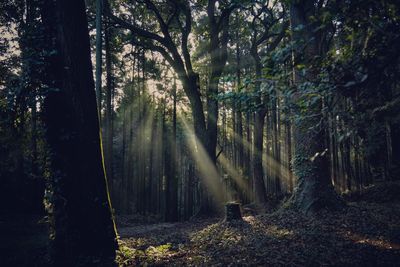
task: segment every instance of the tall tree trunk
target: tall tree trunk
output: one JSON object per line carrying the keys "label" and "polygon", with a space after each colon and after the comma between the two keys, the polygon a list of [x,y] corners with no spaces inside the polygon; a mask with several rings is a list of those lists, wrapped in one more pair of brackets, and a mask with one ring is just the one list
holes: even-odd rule
{"label": "tall tree trunk", "polygon": [[229,24],[229,14],[224,17],[221,16],[218,21],[220,25],[217,25],[217,19],[215,15],[216,11],[215,8],[216,0],[209,0],[207,8],[208,19],[208,26],[210,33],[210,42],[208,50],[210,57],[210,75],[208,83],[207,98],[207,128],[208,140],[206,148],[212,163],[216,164],[217,129],[218,113],[218,103],[217,99],[219,82],[221,76],[228,58],[227,48]]}
{"label": "tall tree trunk", "polygon": [[[34,176],[38,175],[38,164],[37,159],[38,155],[37,150],[37,141],[38,137],[37,126],[37,101],[38,89],[40,85],[40,81],[43,75],[41,73],[42,69],[40,64],[41,60],[39,51],[41,42],[42,43],[40,26],[38,22],[35,21],[39,18],[38,9],[38,1],[34,0],[26,0],[25,3],[26,15],[25,22],[21,22],[20,28],[21,36],[19,43],[21,49],[22,69],[22,75],[21,90],[18,97],[19,99],[17,107],[20,112],[20,116],[22,119],[18,127],[20,138],[24,138],[26,114],[29,102],[31,110],[31,171]],[[23,144],[22,140],[19,140],[20,149],[21,154],[19,154],[21,165],[23,165]]]}
{"label": "tall tree trunk", "polygon": [[287,155],[287,165],[288,173],[289,187],[289,191],[292,192],[293,192],[293,181],[292,162],[292,133],[290,117],[291,117],[290,110],[290,108],[289,107],[288,114],[286,114],[286,120],[285,124],[286,128],[286,135]]}
{"label": "tall tree trunk", "polygon": [[[137,157],[139,146],[134,151],[133,129],[134,117],[134,105],[128,105],[128,113],[126,117],[127,122],[127,142],[126,140],[127,148],[126,165],[125,178],[127,189],[126,202],[126,212],[136,212],[136,206],[133,205],[136,204],[137,189],[134,184],[134,180],[137,176],[137,170],[136,165],[138,161]],[[133,103],[135,96],[139,102],[140,100],[140,92],[138,79],[135,79],[136,66],[138,61],[138,52],[135,50],[133,54],[132,70],[131,87],[130,93],[131,97],[131,100]],[[137,85],[137,88],[134,87]],[[139,114],[140,117],[140,111]]]}
{"label": "tall tree trunk", "polygon": [[396,121],[398,122],[393,122],[391,126],[390,136],[391,140],[391,152],[392,162],[391,171],[391,175],[393,178],[400,177],[400,137],[399,139],[400,133],[400,122]]}
{"label": "tall tree trunk", "polygon": [[96,58],[95,81],[95,85],[97,104],[97,108],[99,115],[100,117],[101,115],[101,105],[102,77],[102,26],[103,4],[103,0],[96,0]]}
{"label": "tall tree trunk", "polygon": [[[328,152],[325,143],[325,128],[320,125],[322,118],[321,110],[322,108],[322,100],[311,106],[309,106],[305,112],[301,112],[297,109],[297,117],[294,121],[294,136],[295,144],[294,171],[297,177],[297,186],[292,198],[293,205],[304,213],[310,213],[315,212],[323,208],[335,208],[339,207],[341,202],[333,188],[330,177]],[[293,40],[299,42],[304,41],[308,44],[302,52],[305,62],[308,63],[318,54],[317,40],[315,39],[313,25],[308,18],[313,15],[314,1],[298,0],[300,1],[293,1],[290,5],[290,9],[291,29],[298,29],[302,27],[302,30],[292,30]],[[307,97],[307,93],[298,88],[294,101],[297,103]],[[316,75],[314,70],[308,72],[308,80],[315,81]],[[294,83],[298,85],[303,81],[299,74],[295,75]],[[299,64],[300,58],[300,51],[295,54],[295,64]]]}
{"label": "tall tree trunk", "polygon": [[256,47],[252,47],[251,52],[252,56],[255,61],[256,69],[255,93],[259,94],[256,101],[256,105],[258,109],[255,113],[254,122],[254,142],[253,161],[254,187],[255,185],[256,200],[260,205],[264,205],[267,200],[267,196],[264,178],[264,174],[262,161],[263,149],[263,135],[264,123],[265,117],[267,113],[267,109],[264,105],[262,98],[262,94],[260,91],[261,87],[261,83],[262,69],[261,59],[258,54]]}
{"label": "tall tree trunk", "polygon": [[[153,213],[155,209],[154,210],[153,196],[153,192],[155,172],[154,173],[155,167],[154,157],[156,144],[157,132],[157,122],[156,118],[155,118],[151,120],[150,131],[149,136],[150,134],[150,141],[148,142],[149,148],[149,159],[148,176],[147,187],[146,192],[147,192],[145,196],[147,200],[146,201],[147,204],[146,211],[149,212]],[[155,112],[155,108],[151,106],[152,112]],[[153,104],[155,103],[154,96],[153,94]]]}
{"label": "tall tree trunk", "polygon": [[106,70],[106,99],[105,103],[106,107],[105,112],[105,123],[104,127],[105,131],[105,138],[102,140],[105,140],[105,149],[104,153],[105,159],[106,173],[110,186],[110,190],[112,193],[113,179],[113,125],[112,121],[113,111],[112,105],[113,85],[112,60],[111,41],[111,33],[110,24],[107,21],[106,25],[105,34]]}
{"label": "tall tree trunk", "polygon": [[[245,157],[244,168],[244,172],[248,179],[248,184],[251,189],[252,193],[254,190],[254,181],[251,168],[251,145],[252,141],[251,134],[251,118],[250,113],[248,110],[246,113],[245,127],[246,133],[246,137],[245,141],[247,145],[246,144]],[[253,196],[250,197],[253,198]]]}
{"label": "tall tree trunk", "polygon": [[46,32],[48,49],[58,53],[50,53],[46,59],[48,82],[49,88],[57,88],[57,90],[49,90],[46,95],[43,107],[43,118],[46,128],[47,141],[50,151],[51,181],[53,198],[52,202],[53,210],[52,216],[53,224],[53,258],[55,266],[76,266],[92,264],[96,262],[102,266],[113,266],[117,246],[115,229],[111,213],[107,184],[102,163],[102,155],[99,132],[99,122],[96,104],[95,89],[90,58],[90,46],[84,1],[76,0],[45,0],[42,9],[42,19]]}
{"label": "tall tree trunk", "polygon": [[[234,139],[236,144],[237,153],[237,157],[236,161],[240,171],[242,171],[243,165],[243,124],[241,108],[241,103],[242,102],[238,101],[235,106],[235,118],[236,116],[235,125],[235,135]],[[236,82],[237,86],[236,90],[238,94],[241,92],[241,75],[240,62],[241,60],[240,51],[239,20],[237,18],[237,29],[235,34],[236,40]]]}
{"label": "tall tree trunk", "polygon": [[[208,52],[210,56],[210,74],[208,82],[207,95],[207,113],[206,130],[205,134],[201,134],[201,129],[196,129],[196,122],[195,113],[192,108],[195,123],[195,133],[200,134],[200,140],[204,146],[212,165],[211,168],[216,168],[217,127],[218,117],[218,103],[217,98],[219,81],[225,65],[227,61],[227,50],[229,21],[229,14],[224,17],[220,17],[217,24],[216,7],[216,0],[209,0],[207,5],[208,23],[208,27],[210,34],[210,43],[208,48]],[[211,213],[216,210],[213,204],[212,206],[212,197],[209,192],[210,188],[203,182],[202,192],[202,202],[199,214]],[[218,180],[220,177],[208,177],[208,179]],[[204,118],[204,112],[202,109],[201,112]],[[220,185],[217,181],[214,185]],[[198,122],[200,127],[202,125]],[[216,171],[212,173],[219,173]]]}
{"label": "tall tree trunk", "polygon": [[31,133],[32,131],[31,138],[32,159],[31,165],[32,163],[32,174],[36,176],[37,174],[38,176],[38,154],[37,147],[38,149],[37,142],[38,137],[37,116],[37,107],[36,96],[35,94],[34,98],[31,109],[32,109],[31,118],[31,128],[32,126]]}
{"label": "tall tree trunk", "polygon": [[272,111],[271,109],[272,130],[273,132],[273,164],[271,165],[273,169],[274,188],[274,192],[278,197],[281,193],[280,168],[280,144],[279,146],[280,130],[279,109],[277,106],[279,102],[277,93],[275,91],[274,93],[271,100]]}
{"label": "tall tree trunk", "polygon": [[176,149],[176,115],[177,101],[176,82],[174,78],[174,82],[172,90],[173,102],[173,118],[172,132],[170,136],[167,135],[166,141],[168,145],[167,146],[166,157],[168,161],[165,166],[170,165],[166,169],[167,186],[166,195],[167,200],[166,207],[166,221],[178,221],[178,188],[176,169],[176,157],[177,153]]}
{"label": "tall tree trunk", "polygon": [[127,148],[126,150],[127,136],[126,122],[127,120],[126,107],[123,107],[122,114],[123,117],[122,122],[122,149],[121,154],[122,154],[121,158],[122,160],[121,164],[120,181],[118,189],[119,192],[121,192],[121,195],[118,195],[118,197],[116,193],[114,199],[117,198],[118,200],[118,206],[120,213],[124,213],[127,212],[127,207],[128,207],[127,203],[129,188],[127,181],[126,168],[127,170],[126,154]]}
{"label": "tall tree trunk", "polygon": [[264,122],[266,111],[261,112],[259,111],[255,113],[254,122],[254,139],[253,162],[254,187],[256,195],[256,200],[258,204],[263,205],[266,203],[267,199],[264,176],[262,161],[263,141],[263,134]]}

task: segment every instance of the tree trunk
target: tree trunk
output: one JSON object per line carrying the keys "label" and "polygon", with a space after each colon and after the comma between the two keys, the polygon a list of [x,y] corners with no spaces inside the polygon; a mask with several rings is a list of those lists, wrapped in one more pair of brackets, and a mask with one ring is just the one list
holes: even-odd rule
{"label": "tree trunk", "polygon": [[52,201],[53,211],[52,215],[53,225],[53,260],[55,266],[76,266],[93,264],[97,262],[97,266],[112,266],[115,258],[115,251],[117,247],[115,229],[111,213],[106,178],[103,170],[99,131],[99,122],[96,104],[95,89],[90,58],[90,48],[84,1],[46,0],[42,8],[42,20],[46,31],[48,48],[58,53],[49,53],[46,59],[48,82],[49,88],[58,88],[47,92],[43,107],[43,119],[46,126],[46,132],[50,155]]}
{"label": "tree trunk", "polygon": [[390,136],[391,140],[391,151],[392,157],[391,176],[395,179],[399,179],[400,175],[400,124],[397,120],[397,122],[393,122],[391,126]]}
{"label": "tree trunk", "polygon": [[258,54],[257,47],[253,46],[251,50],[251,54],[255,62],[256,67],[256,71],[255,92],[259,95],[256,101],[257,111],[255,112],[254,123],[254,144],[253,159],[254,183],[256,196],[256,200],[260,205],[264,205],[267,200],[267,196],[264,178],[264,174],[262,161],[263,149],[263,136],[264,122],[267,110],[263,102],[261,90],[261,86],[262,66],[261,59]]}
{"label": "tree trunk", "polygon": [[[339,207],[341,202],[333,188],[330,177],[328,152],[325,143],[325,129],[319,124],[322,120],[321,107],[322,109],[322,101],[317,101],[317,103],[308,107],[306,111],[301,113],[296,109],[297,117],[294,121],[294,136],[295,144],[294,171],[298,179],[296,189],[292,197],[292,202],[295,207],[305,213],[312,213],[324,208],[335,208]],[[317,42],[313,33],[313,26],[307,18],[313,14],[313,1],[295,1],[290,6],[291,28],[296,29],[303,27],[302,31],[292,31],[294,41],[301,41],[305,39],[307,45],[302,52],[306,63],[309,63],[314,57],[318,55]],[[294,100],[296,104],[308,95],[304,92],[298,90]],[[309,71],[307,79],[313,81],[316,79],[315,71]],[[298,74],[295,77],[294,83],[298,85],[303,81]],[[299,64],[299,53],[295,53],[295,64]]]}
{"label": "tree trunk", "polygon": [[254,130],[254,148],[253,155],[254,187],[256,195],[256,200],[258,204],[263,205],[267,202],[266,187],[265,189],[264,175],[262,162],[263,144],[263,134],[264,122],[266,111],[259,111],[255,113]]}
{"label": "tree trunk", "polygon": [[249,187],[253,189],[254,189],[253,187],[254,183],[252,178],[253,176],[251,170],[251,146],[250,144],[252,143],[250,121],[251,120],[249,111],[247,111],[246,114],[246,124],[245,122],[246,137],[245,141],[247,145],[246,145],[244,165],[244,172],[247,177],[249,181]]}
{"label": "tree trunk", "polygon": [[173,121],[171,137],[167,133],[166,143],[167,141],[166,157],[166,177],[167,181],[166,196],[167,200],[166,207],[166,221],[178,221],[178,198],[177,191],[178,183],[177,185],[176,164],[176,153],[177,155],[176,146],[176,100],[177,95],[176,92],[176,83],[174,80],[173,89]]}
{"label": "tree trunk", "polygon": [[[235,135],[234,139],[236,144],[237,154],[237,160],[236,158],[237,165],[240,171],[242,171],[243,165],[243,124],[241,108],[241,103],[242,102],[238,101],[235,106],[235,118],[236,116],[235,125]],[[236,42],[236,84],[237,82],[236,90],[239,94],[241,90],[241,80],[240,59],[241,61],[240,52],[240,48],[239,23],[239,19],[237,19]]]}
{"label": "tree trunk", "polygon": [[104,154],[105,158],[106,173],[110,186],[110,190],[112,193],[113,177],[113,128],[112,117],[113,113],[112,102],[113,82],[112,63],[111,38],[111,33],[110,24],[106,23],[105,35],[106,69],[106,92],[105,123],[104,127],[105,131],[105,138],[103,138],[105,146]]}
{"label": "tree trunk", "polygon": [[293,182],[292,161],[292,133],[290,117],[291,117],[290,113],[290,109],[289,107],[288,114],[286,114],[286,120],[285,124],[286,128],[286,135],[287,155],[287,164],[288,174],[289,186],[289,190],[292,194],[293,190]]}
{"label": "tree trunk", "polygon": [[95,81],[95,85],[97,104],[97,108],[99,115],[100,117],[101,115],[101,102],[102,80],[102,26],[103,4],[103,0],[96,0],[96,58]]}

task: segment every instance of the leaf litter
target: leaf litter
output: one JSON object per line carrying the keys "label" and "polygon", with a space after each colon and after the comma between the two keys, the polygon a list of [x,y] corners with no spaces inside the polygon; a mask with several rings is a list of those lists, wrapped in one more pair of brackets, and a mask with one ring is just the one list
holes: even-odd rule
{"label": "leaf litter", "polygon": [[363,199],[356,202],[349,202],[344,210],[333,212],[326,211],[312,216],[307,216],[291,210],[279,210],[271,214],[244,217],[244,221],[225,222],[218,218],[194,221],[143,226],[136,225],[131,227],[125,225],[119,230],[124,234],[120,240],[121,249],[129,252],[118,252],[118,261],[121,266],[197,266],[201,265],[224,266],[260,265],[279,266],[400,266],[400,201],[380,202],[367,201]]}

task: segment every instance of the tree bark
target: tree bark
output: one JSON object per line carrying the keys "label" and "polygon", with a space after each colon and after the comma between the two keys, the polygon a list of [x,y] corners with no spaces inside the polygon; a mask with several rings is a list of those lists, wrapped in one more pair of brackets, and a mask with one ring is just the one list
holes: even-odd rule
{"label": "tree bark", "polygon": [[[297,108],[297,116],[294,121],[294,138],[295,142],[294,171],[297,178],[297,186],[291,200],[294,206],[301,211],[305,213],[312,213],[324,208],[329,208],[334,209],[339,207],[341,203],[338,196],[334,190],[330,179],[329,162],[327,147],[325,147],[325,128],[320,125],[323,120],[321,109],[322,109],[322,100],[308,107],[306,111],[300,113]],[[313,15],[314,1],[299,0],[301,1],[293,1],[290,5],[290,14],[292,33],[294,41],[306,41],[307,45],[302,52],[305,64],[309,64],[313,60],[315,56],[319,55],[318,50],[316,36],[313,35],[314,30],[313,25],[309,20],[309,16]],[[299,89],[296,93],[294,101],[298,103],[305,100],[307,94]],[[311,81],[315,81],[316,75],[315,70],[309,70],[307,79]],[[295,71],[295,76],[294,83],[298,85],[303,82],[303,78]],[[295,64],[298,64],[300,60],[300,51],[295,54]]]}
{"label": "tree bark", "polygon": [[[234,141],[235,139],[237,153],[236,160],[236,164],[242,172],[243,164],[243,122],[241,108],[241,103],[242,102],[238,101],[235,106],[235,118],[236,116],[235,125],[235,136]],[[236,42],[236,89],[237,93],[241,93],[241,71],[240,66],[241,58],[240,49],[240,45],[239,26],[240,26],[238,12],[237,16],[237,20],[236,25],[237,29],[235,34]]]}
{"label": "tree bark", "polygon": [[103,4],[103,0],[96,0],[96,56],[95,83],[96,94],[97,104],[97,108],[99,115],[100,117],[101,115],[101,102],[102,80],[102,22]]}
{"label": "tree bark", "polygon": [[254,183],[256,196],[256,200],[260,205],[264,205],[267,201],[267,196],[264,178],[264,174],[262,161],[263,149],[263,135],[264,123],[265,117],[267,113],[267,109],[264,105],[262,97],[261,88],[262,64],[257,49],[257,48],[254,44],[251,50],[251,54],[255,62],[256,67],[256,71],[255,92],[259,94],[256,100],[256,105],[257,111],[255,112],[254,123],[254,144],[253,159]]}
{"label": "tree bark", "polygon": [[266,188],[265,185],[263,167],[262,163],[263,143],[263,134],[264,122],[266,111],[261,112],[259,111],[255,113],[254,124],[254,146],[253,157],[254,185],[256,196],[256,200],[258,204],[263,205],[267,202]]}
{"label": "tree bark", "polygon": [[176,111],[177,100],[176,83],[175,79],[172,90],[173,102],[173,120],[172,131],[171,135],[166,137],[167,146],[166,153],[166,177],[167,181],[166,196],[167,200],[166,207],[166,221],[178,221],[178,187],[176,171],[176,157],[177,153],[176,149]]}
{"label": "tree bark", "polygon": [[102,155],[99,132],[99,122],[96,104],[95,88],[90,57],[90,46],[84,1],[46,0],[42,8],[42,19],[46,32],[48,49],[53,52],[47,54],[46,60],[49,89],[44,100],[43,115],[50,155],[52,201],[53,211],[52,216],[53,236],[53,262],[55,266],[76,266],[94,264],[101,266],[114,266],[115,251],[117,247],[115,229],[111,213],[109,197],[102,161]]}
{"label": "tree bark", "polygon": [[[112,104],[113,100],[113,89],[114,85],[113,78],[112,59],[111,42],[111,33],[110,24],[106,22],[105,37],[106,66],[106,84],[105,119],[105,123],[104,128],[105,136],[103,144],[105,144],[105,148],[104,152],[105,160],[106,173],[110,186],[110,191],[113,192],[112,187],[114,182],[113,179],[113,121],[113,108]],[[97,72],[97,65],[96,70]]]}
{"label": "tree bark", "polygon": [[272,97],[271,104],[272,108],[271,113],[271,120],[272,126],[270,130],[274,131],[273,132],[273,156],[274,162],[272,166],[273,166],[274,189],[274,194],[278,197],[281,193],[281,175],[280,171],[281,165],[280,166],[281,161],[280,156],[280,145],[279,141],[280,137],[280,124],[279,111],[279,107],[277,106],[279,102],[277,93],[275,92],[274,92]]}

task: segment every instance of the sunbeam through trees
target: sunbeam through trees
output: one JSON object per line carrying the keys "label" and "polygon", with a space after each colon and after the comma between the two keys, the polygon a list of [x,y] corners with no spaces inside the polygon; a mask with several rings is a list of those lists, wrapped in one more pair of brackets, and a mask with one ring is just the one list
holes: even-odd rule
{"label": "sunbeam through trees", "polygon": [[0,266],[216,266],[398,266],[400,259],[400,5],[394,0],[42,0],[0,1],[0,236]]}

